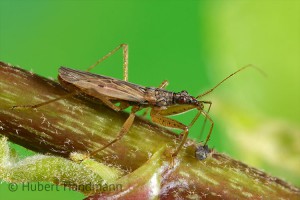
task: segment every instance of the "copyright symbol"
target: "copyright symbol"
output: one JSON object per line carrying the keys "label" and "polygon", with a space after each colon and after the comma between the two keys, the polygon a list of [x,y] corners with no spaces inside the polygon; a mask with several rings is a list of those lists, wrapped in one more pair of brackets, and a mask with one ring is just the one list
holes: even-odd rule
{"label": "copyright symbol", "polygon": [[14,192],[18,189],[18,185],[15,183],[10,183],[8,186],[9,191]]}

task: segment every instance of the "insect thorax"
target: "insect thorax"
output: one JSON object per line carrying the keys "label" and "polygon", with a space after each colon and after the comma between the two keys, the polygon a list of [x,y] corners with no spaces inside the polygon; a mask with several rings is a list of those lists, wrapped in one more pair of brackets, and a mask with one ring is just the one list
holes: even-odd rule
{"label": "insect thorax", "polygon": [[173,95],[174,93],[169,91],[158,88],[151,87],[147,87],[145,93],[145,98],[149,103],[150,104],[156,106],[162,107],[163,106],[168,106],[173,104]]}

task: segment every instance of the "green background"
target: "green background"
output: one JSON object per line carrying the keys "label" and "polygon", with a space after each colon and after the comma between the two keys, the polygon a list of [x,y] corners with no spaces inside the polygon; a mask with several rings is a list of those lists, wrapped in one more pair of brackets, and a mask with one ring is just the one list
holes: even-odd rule
{"label": "green background", "polygon": [[[203,99],[214,101],[210,114],[216,124],[209,144],[218,151],[223,152],[250,165],[264,170],[272,175],[277,176],[300,187],[300,122],[300,55],[300,1],[181,1],[97,1],[93,0],[35,1],[0,0],[0,60],[32,71],[43,76],[56,78],[58,67],[63,66],[84,70],[119,44],[124,43],[129,44],[129,82],[147,86],[157,86],[164,80],[170,80],[167,89],[174,91],[186,90],[195,96],[209,89],[232,72],[245,65],[252,64],[262,69],[269,75],[266,79],[253,69],[249,69],[235,76]],[[5,195],[9,199],[32,199],[49,198],[80,199],[84,196],[76,192],[34,192],[18,191],[14,193],[8,191],[7,184],[1,183],[0,188],[1,196]],[[97,67],[92,72],[122,78],[122,53],[118,53]],[[200,120],[191,130],[190,137],[197,137],[202,124]],[[175,117],[180,121],[188,123],[194,112]],[[25,154],[29,151],[20,149],[21,154]]]}

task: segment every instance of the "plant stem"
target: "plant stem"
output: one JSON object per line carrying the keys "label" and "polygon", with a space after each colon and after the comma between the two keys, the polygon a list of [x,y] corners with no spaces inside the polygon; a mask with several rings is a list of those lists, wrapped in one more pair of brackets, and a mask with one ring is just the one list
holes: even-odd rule
{"label": "plant stem", "polygon": [[[123,191],[105,192],[92,196],[101,198],[110,197],[136,198],[140,197],[147,198],[158,197],[162,199],[175,198],[186,198],[229,199],[244,199],[248,198],[257,199],[264,197],[271,199],[285,198],[294,199],[300,198],[300,190],[277,178],[269,176],[265,173],[250,167],[225,155],[214,152],[204,161],[196,160],[195,155],[196,146],[194,141],[188,140],[183,149],[173,161],[170,157],[170,152],[179,141],[179,137],[174,133],[141,118],[137,117],[129,133],[118,142],[97,154],[94,158],[97,161],[123,170],[124,174],[117,182],[123,184]],[[68,93],[58,83],[4,63],[0,62],[0,133],[13,142],[39,153],[47,153],[68,158],[71,152],[91,152],[113,140],[128,116],[125,112],[115,112],[93,99],[84,97],[72,97],[45,105],[36,109],[21,108],[9,109],[13,106],[31,105],[57,98]]]}

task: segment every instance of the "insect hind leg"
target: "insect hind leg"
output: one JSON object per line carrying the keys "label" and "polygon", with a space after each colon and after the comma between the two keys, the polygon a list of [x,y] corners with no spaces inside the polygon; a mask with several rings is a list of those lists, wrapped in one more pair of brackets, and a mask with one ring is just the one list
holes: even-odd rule
{"label": "insect hind leg", "polygon": [[47,101],[37,104],[31,105],[16,105],[11,107],[12,110],[16,109],[20,109],[22,108],[26,109],[27,108],[32,109],[36,108],[49,104],[53,102],[59,101],[59,100],[68,98],[77,94],[79,93],[76,91],[72,92],[67,94],[54,99]]}
{"label": "insect hind leg", "polygon": [[123,75],[124,81],[128,81],[128,45],[126,44],[121,44],[107,54],[100,59],[95,63],[89,67],[86,71],[90,71],[91,70],[99,64],[108,58],[120,49],[123,48]]}

